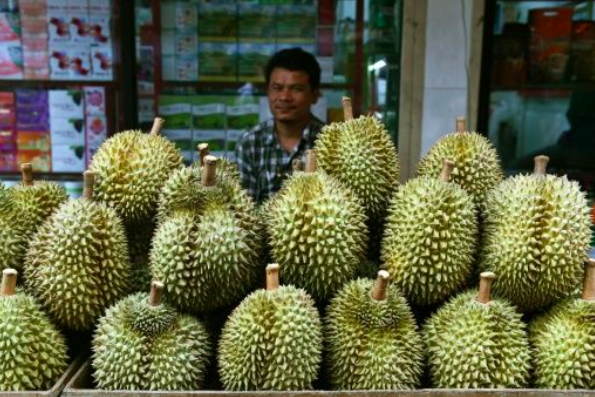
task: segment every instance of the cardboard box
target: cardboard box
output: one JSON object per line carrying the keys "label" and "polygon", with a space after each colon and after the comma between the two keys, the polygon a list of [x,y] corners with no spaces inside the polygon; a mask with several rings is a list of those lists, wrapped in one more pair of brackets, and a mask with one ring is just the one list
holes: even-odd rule
{"label": "cardboard box", "polygon": [[90,42],[89,29],[89,14],[85,11],[80,11],[76,12],[71,10],[70,14],[69,23],[69,28],[71,40],[72,42],[77,43],[87,44]]}
{"label": "cardboard box", "polygon": [[276,34],[276,16],[277,6],[266,6],[255,4],[239,4],[239,31],[238,36],[243,40],[247,40],[254,41],[259,40],[270,41],[274,41]]}
{"label": "cardboard box", "polygon": [[0,171],[7,172],[12,172],[17,170],[17,156],[16,151],[0,151]]}
{"label": "cardboard box", "polygon": [[50,143],[50,131],[22,131],[18,130],[17,133],[17,148],[19,152],[24,150],[49,151],[51,146]]}
{"label": "cardboard box", "polygon": [[84,118],[83,90],[74,89],[72,90],[49,90],[49,105],[50,115],[53,119],[55,117],[68,118]]}
{"label": "cardboard box", "polygon": [[97,86],[89,86],[84,88],[84,97],[85,115],[105,116],[106,112],[105,91],[105,87]]}
{"label": "cardboard box", "polygon": [[91,13],[88,20],[88,33],[89,41],[94,44],[103,45],[109,45],[111,48],[111,34],[110,27],[111,19],[109,15],[110,14],[106,15]]}
{"label": "cardboard box", "polygon": [[7,43],[14,42],[18,42],[20,39],[20,32],[21,30],[20,25],[19,14],[15,12],[0,12],[0,42]]}
{"label": "cardboard box", "polygon": [[83,145],[78,146],[74,145],[52,145],[51,160],[53,172],[83,172],[86,166],[85,155],[85,146]]}
{"label": "cardboard box", "polygon": [[216,4],[212,3],[202,3],[200,6],[199,20],[198,24],[199,40],[204,41],[222,40],[229,41],[232,37],[234,41],[238,33],[237,8],[236,4]]}
{"label": "cardboard box", "polygon": [[270,58],[275,52],[276,48],[274,44],[248,43],[242,42],[239,44],[238,59],[238,75],[242,80],[255,81],[264,81],[264,69],[266,64]]}
{"label": "cardboard box", "polygon": [[0,79],[10,80],[21,79],[23,78],[23,65],[22,48],[20,43],[16,44],[0,43]]}
{"label": "cardboard box", "polygon": [[173,130],[192,130],[192,106],[189,97],[179,96],[161,96],[159,99],[159,113],[165,120],[164,129]]}
{"label": "cardboard box", "polygon": [[85,119],[56,118],[51,118],[50,122],[51,140],[52,146],[57,145],[67,145],[78,146],[85,145]]}
{"label": "cardboard box", "polygon": [[89,79],[95,75],[94,70],[92,72],[91,63],[91,52],[89,46],[85,45],[74,45],[69,47],[70,63],[70,78],[74,80],[85,80]]}
{"label": "cardboard box", "polygon": [[71,77],[70,68],[71,64],[70,59],[70,52],[62,46],[50,46],[49,54],[50,68],[50,78],[54,80],[69,80]]}
{"label": "cardboard box", "polygon": [[87,116],[85,120],[86,128],[85,127],[86,138],[86,142],[88,147],[97,148],[107,139],[107,118],[104,116]]}
{"label": "cardboard box", "polygon": [[93,80],[110,81],[113,79],[113,58],[112,47],[109,45],[92,45],[91,48],[92,72],[91,76]]}
{"label": "cardboard box", "polygon": [[199,49],[199,72],[200,80],[236,81],[237,77],[237,48],[236,44],[212,42],[201,42]]}
{"label": "cardboard box", "polygon": [[55,43],[66,43],[71,41],[70,27],[70,23],[71,15],[66,11],[53,11],[49,10],[47,15],[48,27],[50,46]]}
{"label": "cardboard box", "polygon": [[192,134],[192,131],[188,129],[162,129],[162,135],[172,142],[182,153],[187,164],[191,163],[193,161],[194,153]]}

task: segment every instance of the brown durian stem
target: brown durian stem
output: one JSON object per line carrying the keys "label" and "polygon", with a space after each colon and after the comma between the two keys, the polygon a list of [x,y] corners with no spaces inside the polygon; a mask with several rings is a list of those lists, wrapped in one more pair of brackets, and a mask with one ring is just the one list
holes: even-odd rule
{"label": "brown durian stem", "polygon": [[16,291],[17,271],[14,269],[10,268],[3,270],[2,276],[2,280],[0,290],[0,296],[10,296],[15,295]]}
{"label": "brown durian stem", "polygon": [[204,159],[204,166],[202,170],[201,179],[201,184],[208,187],[214,185],[216,181],[216,168],[218,160],[215,156],[207,155]]}
{"label": "brown durian stem", "polygon": [[450,176],[454,168],[455,164],[453,161],[444,159],[443,164],[442,170],[440,176],[440,180],[444,181],[445,182],[449,182],[450,178]]}
{"label": "brown durian stem", "polygon": [[541,156],[536,156],[534,159],[534,170],[533,174],[536,175],[544,175],[546,174],[547,166],[549,161],[549,157],[548,156],[540,155]]}
{"label": "brown durian stem", "polygon": [[266,266],[266,290],[271,291],[277,290],[279,287],[279,266],[277,263],[273,263]]}
{"label": "brown durian stem", "polygon": [[299,158],[295,158],[292,162],[292,171],[294,172],[299,171],[303,171],[304,169],[304,162]]}
{"label": "brown durian stem", "polygon": [[155,117],[153,126],[152,127],[150,134],[156,136],[160,134],[164,123],[165,123],[165,120],[164,119],[159,117]]}
{"label": "brown durian stem", "polygon": [[486,304],[490,302],[491,285],[496,276],[493,272],[482,272],[480,275],[480,280],[479,291],[476,299],[479,303]]}
{"label": "brown durian stem", "polygon": [[591,258],[585,262],[584,276],[583,280],[582,299],[584,300],[595,301],[595,259]]}
{"label": "brown durian stem", "polygon": [[33,171],[31,163],[22,163],[21,166],[22,180],[24,185],[27,186],[32,186],[33,184]]}
{"label": "brown durian stem", "polygon": [[348,121],[353,119],[353,112],[351,98],[346,96],[345,95],[342,99],[343,110],[344,114],[344,121]]}
{"label": "brown durian stem", "polygon": [[82,193],[83,198],[88,200],[92,200],[93,194],[94,180],[95,174],[91,171],[88,170],[84,172],[84,182],[83,195]]}
{"label": "brown durian stem", "polygon": [[386,298],[386,291],[388,284],[390,276],[388,272],[384,270],[380,270],[377,275],[377,278],[374,284],[371,295],[374,300],[379,301],[384,301]]}
{"label": "brown durian stem", "polygon": [[315,149],[310,149],[306,150],[306,159],[305,170],[303,170],[307,173],[311,173],[316,172],[316,154]]}
{"label": "brown durian stem", "polygon": [[197,146],[200,156],[200,164],[202,168],[204,165],[204,159],[208,154],[209,156],[209,148],[208,143],[201,143]]}
{"label": "brown durian stem", "polygon": [[152,281],[151,286],[150,294],[148,300],[148,304],[151,306],[158,306],[162,303],[161,302],[162,293],[164,289],[164,285],[162,282],[156,281]]}
{"label": "brown durian stem", "polygon": [[459,133],[465,133],[466,131],[466,118],[462,116],[458,116],[456,119],[456,132]]}

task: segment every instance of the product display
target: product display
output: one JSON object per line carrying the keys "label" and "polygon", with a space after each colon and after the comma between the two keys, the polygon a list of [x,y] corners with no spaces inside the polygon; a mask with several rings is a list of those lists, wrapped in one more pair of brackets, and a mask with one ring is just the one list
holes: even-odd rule
{"label": "product display", "polygon": [[413,306],[429,306],[441,303],[465,286],[472,272],[478,237],[476,210],[471,196],[456,184],[449,182],[454,166],[453,162],[446,160],[443,164],[443,171],[439,178],[423,176],[410,180],[396,192],[390,205],[385,227],[385,233],[381,246],[381,256],[387,270],[391,275],[395,284]]}
{"label": "product display", "polygon": [[389,273],[382,270],[378,272],[376,281],[360,279],[348,283],[341,289],[328,307],[325,322],[325,336],[329,376],[332,387],[337,390],[381,390],[412,389],[419,385],[423,369],[423,342],[408,304],[394,285],[389,284]]}
{"label": "product display", "polygon": [[225,324],[219,343],[218,355],[219,373],[225,390],[245,391],[250,390],[278,390],[283,391],[312,389],[312,382],[316,379],[322,356],[322,325],[313,300],[306,292],[291,285],[279,286],[278,264],[267,265],[267,289],[258,290],[247,296],[233,312]]}
{"label": "product display", "polygon": [[498,276],[493,289],[500,296],[507,299],[523,312],[531,312],[546,308],[569,295],[580,283],[583,262],[588,258],[591,238],[591,225],[590,210],[584,193],[576,182],[570,181],[565,177],[546,175],[547,157],[539,156],[535,158],[535,169],[533,175],[520,175],[507,179],[487,196],[483,239],[481,246],[480,269],[497,272]]}
{"label": "product display", "polygon": [[0,392],[15,391],[46,390],[51,388],[66,369],[67,365],[67,357],[66,346],[64,338],[51,322],[48,316],[41,309],[35,300],[22,291],[16,291],[17,273],[15,269],[5,269],[2,274],[2,285],[0,291],[0,338],[2,342],[0,350]]}
{"label": "product display", "polygon": [[146,293],[139,293],[128,296],[109,308],[100,320],[93,338],[93,354],[92,358],[93,376],[100,388],[108,390],[197,390],[201,388],[212,351],[208,333],[203,325],[193,317],[177,313],[174,308],[161,301],[161,294],[164,287],[162,283],[153,280],[150,295]]}

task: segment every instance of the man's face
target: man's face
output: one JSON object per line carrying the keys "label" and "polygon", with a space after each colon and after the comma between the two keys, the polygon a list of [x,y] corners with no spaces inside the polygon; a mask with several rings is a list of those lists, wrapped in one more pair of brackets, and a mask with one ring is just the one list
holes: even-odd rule
{"label": "man's face", "polygon": [[303,121],[309,118],[310,112],[310,106],[316,103],[319,95],[318,90],[313,90],[309,82],[309,78],[308,74],[302,71],[292,71],[282,68],[274,68],[271,74],[269,84],[267,88],[267,93],[271,112],[277,121],[290,123]]}

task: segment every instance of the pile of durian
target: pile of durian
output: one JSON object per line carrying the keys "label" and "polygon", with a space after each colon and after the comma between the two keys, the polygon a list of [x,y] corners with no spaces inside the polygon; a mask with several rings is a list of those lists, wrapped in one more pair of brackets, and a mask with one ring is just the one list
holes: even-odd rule
{"label": "pile of durian", "polygon": [[400,185],[398,152],[382,122],[371,115],[353,118],[349,98],[344,99],[345,121],[324,126],[313,149],[293,161],[294,171],[277,194],[257,205],[244,189],[234,163],[210,155],[207,144],[199,144],[200,162],[185,167],[180,151],[159,133],[165,120],[157,118],[151,132],[123,131],[102,144],[84,175],[83,197],[69,200],[59,184],[34,180],[31,165],[23,165],[23,182],[9,189],[0,184],[0,260],[4,269],[0,294],[0,391],[45,390],[52,387],[74,357],[65,335],[90,334],[92,386],[104,390],[193,390],[221,388],[228,391],[369,390],[512,388],[595,389],[595,260],[588,257],[592,221],[585,194],[576,182],[547,173],[547,157],[536,157],[534,173],[504,178],[495,149],[481,134],[466,131],[464,119],[457,119],[457,130],[441,138],[419,163],[418,176]]}

